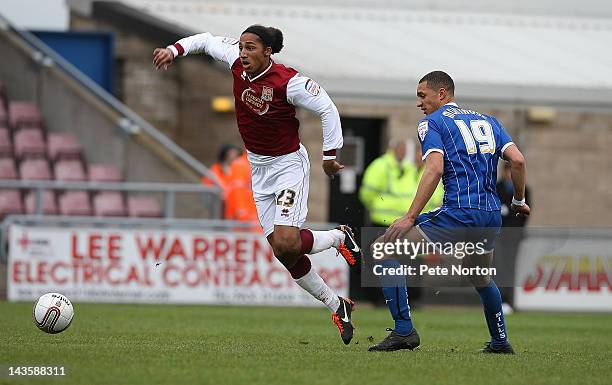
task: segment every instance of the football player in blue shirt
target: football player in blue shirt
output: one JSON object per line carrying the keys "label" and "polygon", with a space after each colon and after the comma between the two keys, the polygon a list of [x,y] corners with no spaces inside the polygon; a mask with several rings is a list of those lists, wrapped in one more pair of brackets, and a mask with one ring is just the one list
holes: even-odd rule
{"label": "football player in blue shirt", "polygon": [[[471,233],[484,242],[483,253],[467,255],[462,261],[462,267],[491,267],[495,238],[501,226],[500,203],[496,190],[497,162],[500,157],[510,163],[514,195],[511,208],[519,216],[528,216],[531,210],[524,200],[525,182],[525,159],[503,127],[494,117],[459,107],[454,101],[454,82],[449,75],[441,71],[434,71],[424,76],[419,82],[417,89],[417,105],[426,116],[418,125],[417,131],[422,147],[422,155],[425,167],[414,201],[406,214],[394,222],[377,242],[394,242],[399,239],[406,239],[413,242],[458,242],[461,234]],[[390,351],[402,349],[413,349],[421,343],[411,319],[405,280],[403,276],[399,278],[382,279],[384,297],[395,322],[395,327],[383,341],[371,347],[369,351]],[[470,281],[480,296],[491,340],[482,351],[486,353],[514,353],[507,336],[500,293],[495,283],[489,275],[470,275]],[[445,193],[442,207],[431,212],[420,214],[439,182],[442,177]],[[399,262],[388,255],[382,262],[385,267],[400,267]]]}

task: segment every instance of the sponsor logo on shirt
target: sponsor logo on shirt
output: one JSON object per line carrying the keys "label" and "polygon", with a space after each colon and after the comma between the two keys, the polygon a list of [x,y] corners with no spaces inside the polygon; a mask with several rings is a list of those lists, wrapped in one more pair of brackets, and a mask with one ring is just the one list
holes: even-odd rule
{"label": "sponsor logo on shirt", "polygon": [[273,99],[273,88],[265,86],[263,86],[262,90],[262,94],[261,99],[264,101],[272,101]]}
{"label": "sponsor logo on shirt", "polygon": [[311,79],[308,79],[305,84],[305,88],[308,93],[314,96],[317,96],[320,92],[320,85],[316,82]]}
{"label": "sponsor logo on shirt", "polygon": [[426,121],[422,121],[418,126],[418,134],[421,141],[423,141],[428,131],[428,122]]}
{"label": "sponsor logo on shirt", "polygon": [[251,88],[247,88],[242,92],[241,99],[251,110],[259,115],[264,115],[269,109],[269,104],[264,100],[256,95],[256,92]]}

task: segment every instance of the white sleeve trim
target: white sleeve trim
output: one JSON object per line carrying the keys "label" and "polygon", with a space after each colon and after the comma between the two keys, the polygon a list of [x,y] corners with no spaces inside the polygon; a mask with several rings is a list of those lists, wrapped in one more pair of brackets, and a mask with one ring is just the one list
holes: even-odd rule
{"label": "white sleeve trim", "polygon": [[166,48],[170,49],[173,54],[173,56],[175,59],[178,55],[178,51],[174,45],[170,45],[166,47]]}
{"label": "white sleeve trim", "polygon": [[342,148],[343,144],[343,140],[342,131],[339,113],[335,105],[325,90],[320,85],[310,78],[297,74],[287,83],[287,102],[295,106],[304,108],[320,116],[322,124],[323,134],[323,151],[338,149]]}
{"label": "white sleeve trim", "polygon": [[503,157],[503,155],[504,151],[511,145],[515,145],[515,143],[513,142],[509,142],[507,143],[501,148],[501,152],[500,152]]}
{"label": "white sleeve trim", "polygon": [[426,158],[430,153],[435,152],[442,153],[440,154],[444,155],[444,151],[440,149],[436,148],[432,148],[432,149],[427,150],[425,154],[422,156],[422,160],[425,161]]}

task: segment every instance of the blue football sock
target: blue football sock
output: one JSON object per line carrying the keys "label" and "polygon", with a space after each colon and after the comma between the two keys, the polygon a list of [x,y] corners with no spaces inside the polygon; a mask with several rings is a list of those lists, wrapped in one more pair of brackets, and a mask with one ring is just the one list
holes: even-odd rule
{"label": "blue football sock", "polygon": [[[405,278],[404,274],[396,276],[383,276],[381,279],[383,294],[387,305],[395,322],[395,332],[403,335],[407,335],[413,330],[413,326],[410,315],[410,308],[408,302],[408,297]],[[385,260],[380,263],[385,268],[395,268],[400,267],[400,263],[396,260]]]}
{"label": "blue football sock", "polygon": [[491,343],[493,348],[504,346],[508,344],[505,322],[502,309],[502,299],[498,288],[493,280],[491,280],[488,286],[476,289],[480,296],[483,305],[485,318],[491,338]]}

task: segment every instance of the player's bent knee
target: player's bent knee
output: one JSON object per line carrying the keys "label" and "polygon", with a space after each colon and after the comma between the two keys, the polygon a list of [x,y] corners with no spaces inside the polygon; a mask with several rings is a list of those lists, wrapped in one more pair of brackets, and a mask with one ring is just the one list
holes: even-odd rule
{"label": "player's bent knee", "polygon": [[300,256],[301,242],[299,237],[282,236],[274,236],[272,242],[272,246],[275,256],[286,259],[291,257],[295,257]]}

